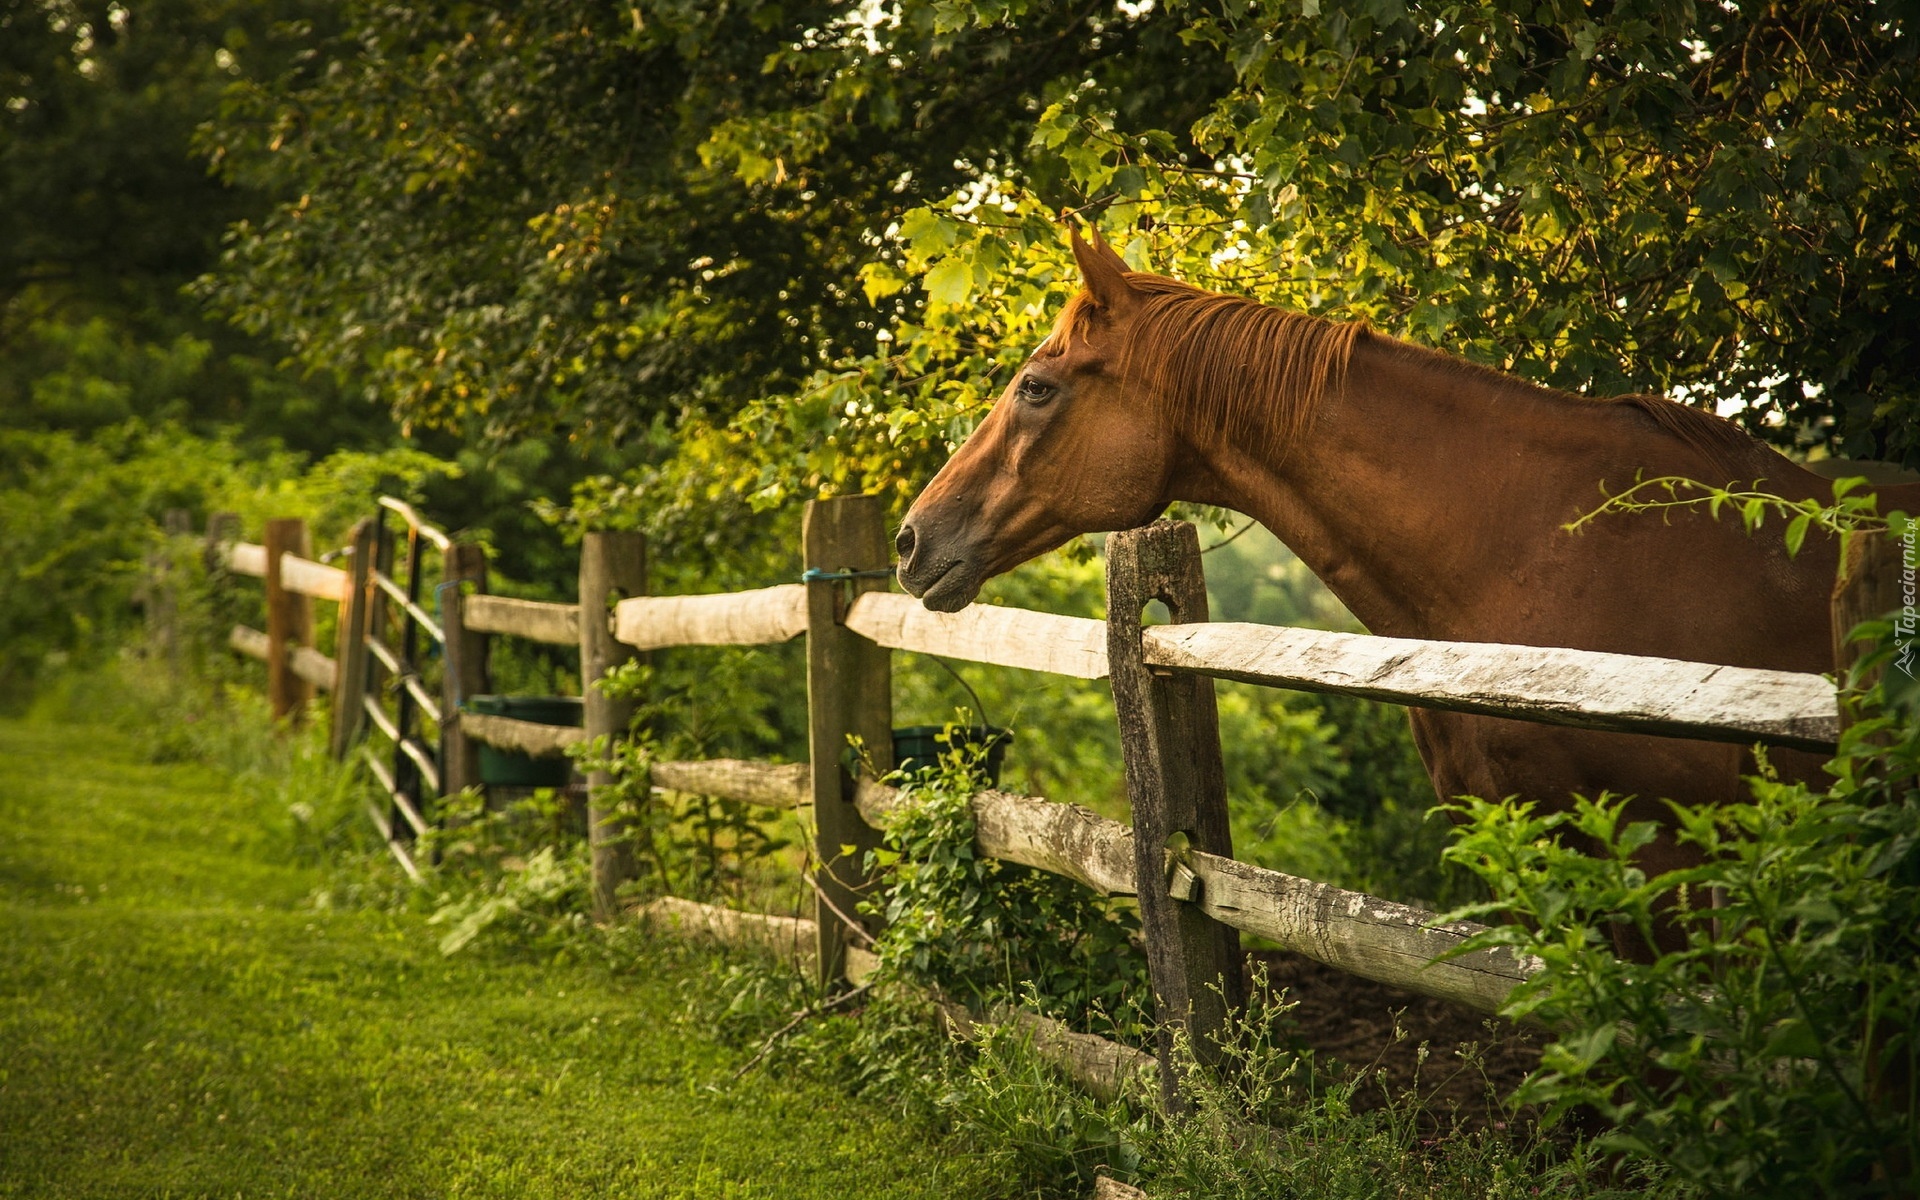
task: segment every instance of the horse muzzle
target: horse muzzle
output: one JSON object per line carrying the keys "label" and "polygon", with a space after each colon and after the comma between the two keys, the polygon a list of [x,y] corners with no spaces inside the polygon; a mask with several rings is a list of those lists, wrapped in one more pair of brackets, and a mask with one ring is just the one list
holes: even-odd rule
{"label": "horse muzzle", "polygon": [[898,557],[897,578],[908,594],[921,599],[927,610],[952,613],[966,607],[977,596],[985,576],[977,561],[967,555],[941,551],[940,539],[927,537],[917,528],[910,513],[896,537]]}

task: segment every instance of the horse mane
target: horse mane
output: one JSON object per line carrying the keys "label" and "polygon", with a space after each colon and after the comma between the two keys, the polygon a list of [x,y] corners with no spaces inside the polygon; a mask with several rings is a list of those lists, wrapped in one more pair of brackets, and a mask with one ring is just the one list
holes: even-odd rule
{"label": "horse mane", "polygon": [[1729,421],[1715,414],[1657,395],[1634,394],[1615,397],[1599,402],[1632,407],[1640,411],[1662,430],[1687,445],[1715,465],[1732,473],[1729,479],[1757,469],[1767,469],[1768,463],[1759,460],[1759,454],[1772,455],[1777,453]]}
{"label": "horse mane", "polygon": [[[1122,354],[1121,378],[1141,377],[1169,418],[1188,424],[1205,438],[1252,447],[1262,440],[1276,460],[1303,437],[1324,399],[1343,390],[1354,346],[1374,333],[1364,321],[1340,322],[1288,311],[1150,273],[1127,272],[1127,284],[1141,299]],[[1516,389],[1594,410],[1634,413],[1734,478],[1769,465],[1759,460],[1771,450],[1724,417],[1661,396],[1634,394],[1596,398],[1545,387],[1448,353],[1388,338],[1384,341],[1434,359],[1448,369],[1505,389]],[[1071,298],[1036,357],[1053,357],[1090,332],[1099,318],[1100,306],[1083,290]]]}
{"label": "horse mane", "polygon": [[1689,448],[1717,469],[1727,471],[1729,479],[1775,469],[1778,452],[1721,416],[1661,395],[1637,393],[1597,397],[1553,388],[1438,350],[1395,340],[1393,344],[1405,351],[1430,360],[1453,373],[1478,379],[1488,385],[1593,412],[1622,415],[1652,425],[1656,430]]}
{"label": "horse mane", "polygon": [[[1212,292],[1159,275],[1129,271],[1126,282],[1142,301],[1132,321],[1121,361],[1121,378],[1141,378],[1171,418],[1190,423],[1205,436],[1248,445],[1264,437],[1275,455],[1282,455],[1306,431],[1324,394],[1342,388],[1354,344],[1369,332],[1364,322],[1341,323],[1271,307],[1246,298]],[[1090,329],[1100,308],[1084,290],[1069,301],[1051,335],[1035,354],[1039,357],[1057,356]]]}

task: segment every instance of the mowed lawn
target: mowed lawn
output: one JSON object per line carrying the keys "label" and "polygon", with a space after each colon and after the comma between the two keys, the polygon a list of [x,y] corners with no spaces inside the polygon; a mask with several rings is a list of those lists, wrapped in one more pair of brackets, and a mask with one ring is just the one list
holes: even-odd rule
{"label": "mowed lawn", "polygon": [[628,975],[580,965],[545,966],[474,953],[444,959],[420,914],[312,907],[321,872],[289,864],[260,831],[259,804],[218,773],[199,766],[148,764],[115,729],[0,723],[0,1196],[120,1197],[897,1197],[982,1195],[962,1147],[937,1142],[875,1103],[853,1100],[831,1087],[755,1074],[735,1083],[731,1067],[742,1057],[685,1020],[684,959]]}

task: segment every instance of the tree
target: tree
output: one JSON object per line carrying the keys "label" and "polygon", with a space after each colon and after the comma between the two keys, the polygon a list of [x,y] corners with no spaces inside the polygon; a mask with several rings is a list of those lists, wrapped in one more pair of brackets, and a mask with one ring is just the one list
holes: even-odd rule
{"label": "tree", "polygon": [[339,38],[313,37],[287,74],[242,85],[207,141],[229,178],[297,197],[264,219],[240,224],[229,258],[203,291],[246,327],[288,336],[304,361],[364,379],[403,419],[503,441],[536,433],[636,445],[651,423],[729,417],[747,401],[791,389],[813,368],[870,348],[890,316],[862,301],[857,272],[903,212],[966,185],[1024,152],[1034,113],[1109,63],[1155,57],[1167,81],[1142,91],[1161,123],[1191,122],[1229,77],[1215,68],[1211,87],[1175,67],[1181,51],[1170,22],[1126,22],[1095,5],[1033,5],[1022,22],[943,28],[919,5],[894,25],[836,4],[651,2],[620,6],[577,1],[487,14],[449,3],[355,6]]}
{"label": "tree", "polygon": [[[1135,263],[1302,310],[1353,318],[1564,389],[1667,392],[1732,413],[1754,433],[1784,445],[1920,463],[1920,347],[1910,315],[1920,297],[1915,205],[1920,202],[1920,81],[1911,11],[1880,4],[1590,6],[1509,0],[1481,4],[1244,0],[1180,6],[1187,41],[1231,66],[1236,81],[1190,129],[1155,129],[1124,123],[1109,92],[1084,88],[1040,117],[1034,141],[1057,155],[1074,189]],[[1058,177],[1000,181],[1015,201],[1000,213],[950,201],[909,217],[904,259],[938,307],[988,308],[987,321],[1015,321],[1000,295],[1030,303],[1021,281],[1050,279],[1064,261],[1054,236],[1027,219],[1057,204]],[[995,20],[995,6],[980,4],[972,19]]]}
{"label": "tree", "polygon": [[267,205],[270,196],[213,177],[191,144],[196,126],[216,113],[222,91],[257,54],[273,21],[298,13],[298,0],[162,0],[138,5],[60,0],[0,6],[0,350],[0,427],[89,430],[132,419],[185,421],[204,431],[228,424],[255,438],[279,438],[311,451],[382,437],[382,422],[341,404],[330,387],[277,372],[275,347],[205,318],[179,291],[213,263],[227,225]]}

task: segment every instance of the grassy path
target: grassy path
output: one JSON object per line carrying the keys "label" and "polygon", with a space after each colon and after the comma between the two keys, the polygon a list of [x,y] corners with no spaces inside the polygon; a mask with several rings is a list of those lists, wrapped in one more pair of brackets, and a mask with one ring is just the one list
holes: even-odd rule
{"label": "grassy path", "polygon": [[732,1053],[680,1022],[679,966],[620,979],[592,966],[537,966],[476,956],[441,957],[421,916],[364,910],[315,910],[304,902],[322,878],[269,852],[255,804],[223,777],[199,766],[145,764],[114,730],[0,724],[0,1197],[374,1196],[889,1197],[980,1195],[952,1174],[956,1147],[931,1144],[879,1108],[822,1087],[759,1076],[731,1084]]}

